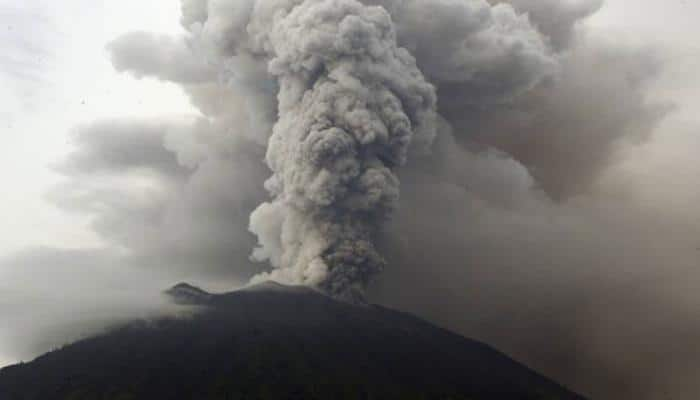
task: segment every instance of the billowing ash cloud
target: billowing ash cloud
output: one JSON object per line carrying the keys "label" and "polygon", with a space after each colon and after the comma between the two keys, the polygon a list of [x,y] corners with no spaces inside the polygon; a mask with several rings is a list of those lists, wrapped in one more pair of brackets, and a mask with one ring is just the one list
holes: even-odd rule
{"label": "billowing ash cloud", "polygon": [[[382,267],[383,261],[373,246],[373,238],[398,202],[399,184],[394,169],[404,163],[410,148],[416,154],[428,152],[435,133],[435,91],[415,64],[415,55],[428,78],[441,85],[451,85],[472,96],[471,102],[487,101],[504,102],[526,91],[556,71],[556,61],[539,32],[509,5],[491,6],[482,1],[466,2],[445,1],[379,2],[335,1],[229,2],[184,2],[182,22],[196,38],[193,45],[213,51],[213,63],[220,65],[221,77],[256,93],[251,98],[264,97],[265,90],[277,89],[278,118],[269,140],[266,161],[273,174],[265,183],[274,200],[261,205],[251,216],[250,230],[258,237],[259,245],[252,258],[270,262],[275,270],[256,278],[314,285],[341,297],[361,291]],[[136,74],[148,73],[151,62],[132,69]],[[126,47],[120,48],[126,55],[134,51]],[[263,65],[267,76],[260,74]]]}
{"label": "billowing ash cloud", "polygon": [[557,63],[547,44],[547,38],[535,29],[528,16],[517,12],[510,4],[490,5],[484,1],[426,0],[369,0],[369,4],[380,4],[390,12],[398,33],[399,43],[410,51],[417,58],[418,64],[430,81],[437,85],[441,99],[448,92],[458,92],[461,101],[475,104],[504,102],[531,89],[544,79],[550,77],[556,72]]}
{"label": "billowing ash cloud", "polygon": [[602,5],[595,0],[181,0],[184,34],[175,38],[144,32],[123,35],[108,46],[114,67],[136,77],[174,82],[183,89],[198,113],[150,120],[100,121],[75,128],[73,153],[57,168],[67,180],[48,196],[63,208],[89,215],[96,230],[112,249],[107,264],[134,271],[156,271],[160,279],[226,287],[262,279],[313,285],[342,297],[357,297],[367,285],[367,299],[410,311],[495,346],[574,389],[598,399],[653,399],[697,393],[699,355],[694,350],[700,327],[688,315],[697,308],[697,291],[686,282],[697,281],[698,196],[694,189],[698,172],[696,129],[667,118],[672,107],[655,99],[651,87],[664,71],[664,54],[605,37],[583,21]]}
{"label": "billowing ash cloud", "polygon": [[581,40],[571,45],[570,53],[561,57],[561,71],[555,80],[542,85],[508,103],[487,107],[471,105],[461,101],[459,93],[450,96],[449,101],[441,102],[441,112],[452,124],[460,141],[477,143],[502,150],[528,168],[539,184],[551,197],[562,198],[584,193],[614,161],[618,150],[627,145],[646,141],[659,120],[671,110],[671,106],[663,102],[650,101],[646,94],[649,85],[654,81],[661,67],[658,58],[648,51],[630,50],[618,44]]}
{"label": "billowing ash cloud", "polygon": [[415,59],[404,49],[398,48],[391,18],[383,8],[366,6],[354,0],[282,2],[268,7],[263,1],[254,8],[248,27],[251,51],[269,57],[268,69],[279,85],[279,117],[269,141],[266,160],[274,175],[264,184],[275,200],[257,208],[251,216],[250,230],[257,235],[260,244],[253,254],[255,260],[268,261],[276,268],[268,277],[288,283],[317,285],[334,295],[345,297],[358,290],[362,290],[372,276],[382,268],[383,261],[371,242],[378,226],[395,207],[399,196],[398,180],[393,170],[406,161],[409,146],[412,142],[429,143],[434,134],[435,93],[415,65]]}

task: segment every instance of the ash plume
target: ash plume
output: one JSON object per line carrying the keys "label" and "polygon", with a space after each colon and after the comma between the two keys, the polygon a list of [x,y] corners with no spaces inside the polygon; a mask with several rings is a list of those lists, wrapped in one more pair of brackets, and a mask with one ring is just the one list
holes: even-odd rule
{"label": "ash plume", "polygon": [[[240,71],[228,69],[243,60],[266,67],[268,78],[277,88],[278,117],[268,141],[266,161],[273,174],[264,185],[274,200],[262,204],[251,215],[250,229],[259,239],[252,259],[269,262],[276,269],[258,276],[253,280],[272,279],[287,283],[315,285],[338,297],[358,297],[385,262],[375,249],[374,239],[399,200],[399,183],[395,173],[410,154],[427,154],[435,134],[437,100],[435,90],[416,65],[416,58],[427,77],[438,84],[455,86],[474,97],[473,101],[504,101],[528,90],[556,71],[556,62],[540,33],[508,4],[492,6],[482,1],[462,2],[449,1],[369,2],[329,0],[325,1],[250,1],[235,4],[217,1],[183,3],[183,24],[200,39],[202,46],[213,49],[224,67],[223,77],[236,77]],[[421,15],[433,15],[426,22]]]}
{"label": "ash plume", "polygon": [[369,7],[353,0],[326,0],[282,3],[269,6],[263,1],[253,10],[248,28],[254,52],[266,54],[270,74],[279,82],[279,117],[269,141],[266,160],[274,175],[264,184],[274,199],[257,208],[251,216],[250,230],[258,236],[259,246],[252,255],[258,261],[268,261],[277,269],[256,279],[272,279],[295,284],[318,285],[334,296],[345,297],[363,289],[373,275],[381,270],[384,262],[372,244],[379,225],[394,208],[399,196],[398,179],[393,170],[405,162],[411,142],[429,143],[434,133],[435,94],[432,86],[426,82],[409,53],[396,45],[396,36],[389,13],[379,7]]}

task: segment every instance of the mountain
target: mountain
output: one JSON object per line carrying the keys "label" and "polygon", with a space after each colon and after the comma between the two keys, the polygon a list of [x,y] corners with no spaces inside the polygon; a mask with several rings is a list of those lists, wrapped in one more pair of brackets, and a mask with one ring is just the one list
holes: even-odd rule
{"label": "mountain", "polygon": [[283,286],[270,283],[226,294],[211,294],[188,284],[179,284],[166,292],[177,303],[194,305],[200,311],[183,316],[136,322],[48,353],[31,362],[0,369],[0,400],[49,400],[222,399],[453,399],[476,400],[506,399],[523,400],[578,400],[582,398],[487,346],[434,326],[413,316],[374,305],[356,305],[339,302],[308,288]]}
{"label": "mountain", "polygon": [[180,283],[165,291],[165,294],[169,296],[174,303],[184,305],[207,305],[215,296],[199,288],[186,283]]}

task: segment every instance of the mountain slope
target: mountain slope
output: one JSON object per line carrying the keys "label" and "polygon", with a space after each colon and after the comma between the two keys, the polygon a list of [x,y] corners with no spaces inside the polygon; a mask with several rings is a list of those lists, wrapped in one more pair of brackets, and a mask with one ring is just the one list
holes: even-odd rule
{"label": "mountain slope", "polygon": [[221,295],[213,295],[182,283],[168,292],[177,302],[201,305],[204,310],[188,318],[165,318],[157,321],[134,323],[103,335],[78,342],[40,357],[32,362],[0,370],[0,400],[94,399],[479,399],[582,399],[487,346],[440,329],[409,315],[376,306],[362,306],[340,303],[307,288],[288,288],[272,284]]}

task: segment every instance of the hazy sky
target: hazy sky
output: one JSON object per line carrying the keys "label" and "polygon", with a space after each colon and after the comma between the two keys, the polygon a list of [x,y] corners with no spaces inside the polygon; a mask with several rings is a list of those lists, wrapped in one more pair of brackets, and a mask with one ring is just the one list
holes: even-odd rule
{"label": "hazy sky", "polygon": [[[40,246],[72,248],[93,247],[100,244],[100,240],[89,227],[89,221],[84,217],[59,210],[45,199],[46,192],[61,179],[50,169],[69,149],[69,139],[73,128],[101,117],[150,116],[191,111],[190,106],[180,90],[166,83],[134,79],[114,71],[104,45],[120,34],[134,29],[149,29],[165,32],[178,32],[179,3],[172,1],[145,2],[136,0],[121,1],[63,0],[59,2],[50,0],[0,0],[0,47],[3,53],[0,57],[0,111],[2,122],[0,132],[5,144],[0,147],[0,177],[6,188],[0,198],[0,219],[5,227],[0,232],[0,256],[7,257],[26,248]],[[15,360],[4,360],[0,353],[0,365]],[[3,322],[0,330],[12,329]],[[0,280],[0,290],[8,292]]]}
{"label": "hazy sky", "polygon": [[[180,86],[149,78],[137,79],[128,74],[115,72],[105,45],[122,34],[137,30],[173,34],[182,33],[179,2],[174,0],[145,1],[141,0],[0,0],[0,88],[0,135],[4,140],[0,149],[0,178],[5,188],[0,199],[0,221],[6,222],[0,232],[0,293],[6,293],[0,299],[0,365],[16,361],[25,351],[3,355],[19,336],[38,327],[18,316],[1,314],[13,309],[13,302],[24,301],[49,313],[66,313],[65,320],[79,319],[59,303],[50,304],[52,284],[84,288],[90,286],[75,284],[88,269],[100,279],[108,281],[119,301],[108,304],[119,315],[129,315],[137,299],[126,299],[120,289],[130,285],[147,287],[154,282],[160,285],[173,281],[170,276],[145,276],[121,267],[115,268],[113,254],[97,252],[89,254],[89,260],[100,260],[99,266],[74,265],[69,253],[54,252],[56,248],[80,250],[101,247],[103,239],[92,231],[89,219],[83,214],[59,210],[45,195],[67,178],[52,171],[51,166],[63,160],[72,149],[70,142],[80,127],[100,119],[153,119],[197,113]],[[658,179],[653,170],[665,168],[675,160],[694,159],[700,139],[695,133],[700,123],[697,111],[700,106],[700,27],[696,20],[700,12],[700,3],[689,0],[607,0],[602,10],[585,23],[592,27],[588,34],[602,36],[609,42],[622,41],[652,48],[666,64],[652,90],[655,100],[671,100],[679,108],[657,128],[673,134],[653,137],[635,152],[637,161],[642,155],[645,160],[643,169],[631,164],[628,174],[649,174],[651,179]],[[681,203],[700,197],[700,189],[688,188],[687,182],[695,182],[694,169],[688,168],[686,177],[675,174],[664,183],[664,191],[678,191],[683,196],[668,195],[669,201],[680,201],[661,206],[681,209],[690,205]],[[18,261],[25,250],[43,246],[38,258],[51,265],[50,272],[37,269],[37,265]],[[35,291],[30,296],[16,288],[17,282],[24,282]],[[655,191],[658,185],[648,184],[638,188],[637,196],[644,197],[644,190]],[[99,293],[77,294],[75,298],[99,299]],[[40,284],[27,282],[33,275],[42,277]],[[48,348],[56,343],[39,343],[32,348]],[[64,271],[74,271],[74,275],[66,276]]]}
{"label": "hazy sky", "polygon": [[120,34],[131,30],[145,29],[163,32],[176,32],[180,27],[178,23],[179,5],[176,1],[96,1],[84,0],[40,1],[1,0],[0,5],[0,43],[4,53],[0,58],[0,79],[3,89],[0,95],[0,108],[3,122],[0,131],[5,142],[0,151],[0,178],[7,187],[0,201],[0,220],[5,221],[5,227],[0,234],[0,253],[5,254],[29,246],[42,245],[80,247],[96,243],[96,239],[85,226],[86,220],[59,212],[41,197],[58,180],[48,167],[68,151],[68,142],[72,127],[104,117],[147,116],[184,112],[191,109],[179,90],[165,83],[134,79],[114,71],[105,49],[105,44]]}

